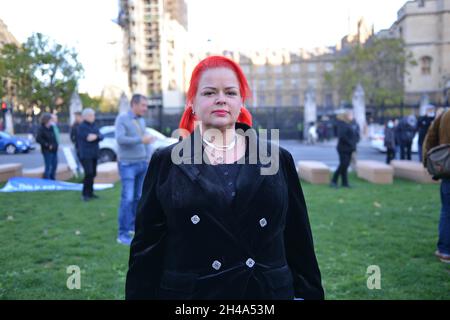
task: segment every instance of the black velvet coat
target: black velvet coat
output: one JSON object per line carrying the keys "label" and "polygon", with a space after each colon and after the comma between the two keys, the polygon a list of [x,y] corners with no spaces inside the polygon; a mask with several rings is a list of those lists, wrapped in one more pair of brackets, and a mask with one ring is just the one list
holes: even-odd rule
{"label": "black velvet coat", "polygon": [[[236,198],[233,206],[226,205],[224,191],[216,171],[208,164],[194,164],[194,160],[203,155],[194,146],[194,141],[201,141],[199,130],[172,146],[156,151],[153,155],[146,176],[136,218],[135,236],[131,244],[129,266],[126,282],[126,299],[244,299],[255,296],[261,299],[324,299],[319,267],[316,259],[305,201],[292,156],[288,151],[279,148],[279,171],[274,175],[261,175],[260,170],[264,165],[258,160],[258,164],[249,164],[249,150],[263,141],[256,137],[256,131],[245,125],[238,123],[235,128],[244,130],[256,139],[247,139],[246,164],[241,167],[236,183]],[[175,164],[171,159],[172,150],[186,145],[191,144],[190,152],[181,152],[183,160],[182,164]],[[252,289],[246,287],[250,281]]]}

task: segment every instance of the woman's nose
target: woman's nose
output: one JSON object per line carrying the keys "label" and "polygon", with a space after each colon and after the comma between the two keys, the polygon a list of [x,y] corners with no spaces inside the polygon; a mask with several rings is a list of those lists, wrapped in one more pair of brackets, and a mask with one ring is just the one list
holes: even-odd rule
{"label": "woman's nose", "polygon": [[217,96],[216,103],[217,104],[224,104],[226,103],[225,98],[225,94],[223,92],[219,92]]}

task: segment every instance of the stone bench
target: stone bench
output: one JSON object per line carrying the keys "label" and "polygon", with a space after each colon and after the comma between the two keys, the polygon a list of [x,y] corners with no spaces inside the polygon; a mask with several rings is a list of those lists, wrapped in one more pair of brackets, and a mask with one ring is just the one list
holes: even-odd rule
{"label": "stone bench", "polygon": [[382,162],[369,160],[358,160],[356,163],[356,168],[357,176],[360,178],[376,184],[393,184],[393,168],[390,166]]}
{"label": "stone bench", "polygon": [[120,180],[120,177],[118,171],[118,163],[116,162],[107,162],[101,164],[97,166],[97,174],[95,178],[94,183],[114,183]]}
{"label": "stone bench", "polygon": [[[67,164],[58,164],[56,172],[56,176],[55,178],[56,180],[65,181],[69,180],[73,177],[73,173],[70,168]],[[24,177],[35,178],[43,178],[43,176],[45,168],[44,166],[40,166],[40,167],[29,169],[24,169],[23,171],[23,175]]]}
{"label": "stone bench", "polygon": [[394,160],[390,162],[394,170],[394,177],[401,178],[422,183],[439,183],[438,181],[434,181],[428,171],[423,167],[422,163],[406,160]]}
{"label": "stone bench", "polygon": [[22,164],[18,163],[10,163],[8,164],[0,164],[0,182],[5,182],[9,180],[10,178],[14,177],[18,177],[22,176]]}
{"label": "stone bench", "polygon": [[327,165],[321,162],[317,161],[299,161],[297,164],[297,171],[300,178],[312,184],[326,184],[330,183],[330,170]]}

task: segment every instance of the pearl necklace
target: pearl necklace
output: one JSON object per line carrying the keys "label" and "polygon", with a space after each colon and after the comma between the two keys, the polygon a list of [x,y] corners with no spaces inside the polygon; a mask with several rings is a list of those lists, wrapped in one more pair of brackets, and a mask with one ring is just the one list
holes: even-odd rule
{"label": "pearl necklace", "polygon": [[223,146],[217,146],[214,144],[209,142],[205,139],[203,137],[203,142],[207,145],[216,150],[221,151],[226,151],[231,149],[234,148],[235,145],[237,140],[237,135],[235,135],[233,140],[230,144]]}

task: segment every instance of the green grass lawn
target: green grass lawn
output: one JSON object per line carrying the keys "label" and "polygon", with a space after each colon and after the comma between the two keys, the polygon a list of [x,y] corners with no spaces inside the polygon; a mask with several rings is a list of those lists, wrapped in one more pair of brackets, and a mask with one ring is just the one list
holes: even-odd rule
{"label": "green grass lawn", "polygon": [[[442,263],[434,257],[440,206],[438,185],[422,185],[397,179],[393,185],[383,186],[370,184],[351,176],[354,189],[331,189],[326,186],[314,186],[306,183],[302,183],[308,207],[320,267],[327,299],[450,299],[450,266]],[[0,194],[0,299],[123,299],[129,247],[116,244],[117,214],[120,186],[116,185],[114,189],[98,192],[102,199],[86,203],[81,202],[79,192],[51,192]],[[70,264],[81,267],[81,290],[70,290],[65,286],[69,275],[65,271]],[[381,290],[368,290],[367,285],[367,267],[375,264],[381,269]]]}

